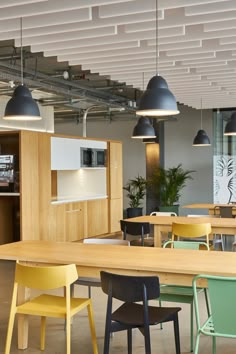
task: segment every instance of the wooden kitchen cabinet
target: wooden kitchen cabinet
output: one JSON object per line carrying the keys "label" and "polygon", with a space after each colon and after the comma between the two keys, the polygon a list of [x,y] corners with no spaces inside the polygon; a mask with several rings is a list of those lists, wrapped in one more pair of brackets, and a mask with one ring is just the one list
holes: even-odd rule
{"label": "wooden kitchen cabinet", "polygon": [[110,142],[109,155],[109,166],[110,166],[109,170],[110,174],[109,178],[110,182],[109,194],[111,199],[119,199],[123,197],[123,176],[122,155],[122,144],[119,142]]}
{"label": "wooden kitchen cabinet", "polygon": [[69,203],[65,204],[65,221],[66,225],[65,230],[65,235],[66,241],[78,241],[86,237],[87,231],[87,203],[86,201],[84,202],[77,202]]}
{"label": "wooden kitchen cabinet", "polygon": [[[117,141],[100,141],[106,144],[108,157],[107,164],[102,173],[99,172],[95,183],[91,177],[91,172],[87,174],[92,187],[86,193],[103,196],[101,199],[92,199],[80,201],[72,200],[79,196],[80,189],[73,188],[74,194],[68,194],[68,199],[63,202],[58,197],[58,192],[64,188],[62,183],[58,185],[58,175],[63,177],[63,183],[68,183],[71,179],[67,179],[68,174],[72,174],[72,185],[83,178],[85,174],[78,171],[68,171],[52,170],[51,149],[51,137],[60,137],[76,141],[80,137],[72,137],[40,132],[26,131],[13,131],[11,132],[0,132],[1,154],[15,154],[19,162],[19,166],[17,184],[19,185],[17,192],[7,196],[2,193],[0,203],[1,230],[3,235],[0,239],[0,243],[5,243],[20,240],[78,241],[84,238],[105,236],[119,230],[119,221],[122,217],[122,201],[123,197],[122,188],[122,144]],[[105,186],[97,190],[105,178]],[[91,139],[87,139],[89,144]],[[58,151],[54,149],[54,154]]]}
{"label": "wooden kitchen cabinet", "polygon": [[87,237],[91,237],[99,235],[103,235],[108,233],[108,200],[106,199],[100,199],[96,200],[91,200],[87,201]]}
{"label": "wooden kitchen cabinet", "polygon": [[109,199],[109,232],[111,233],[120,231],[120,220],[123,219],[123,181],[122,148],[122,144],[119,142],[110,142],[109,145],[109,187],[108,191]]}

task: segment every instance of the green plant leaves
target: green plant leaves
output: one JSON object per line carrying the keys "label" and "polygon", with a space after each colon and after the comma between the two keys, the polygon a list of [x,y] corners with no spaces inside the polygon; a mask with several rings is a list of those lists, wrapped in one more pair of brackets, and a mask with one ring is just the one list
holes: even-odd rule
{"label": "green plant leaves", "polygon": [[149,182],[160,203],[160,205],[165,206],[170,206],[179,201],[180,195],[181,190],[186,186],[186,180],[193,179],[191,174],[196,171],[190,170],[184,170],[181,163],[177,166],[172,168],[165,169],[163,168],[159,168],[155,170]]}
{"label": "green plant leaves", "polygon": [[140,207],[146,193],[146,189],[147,183],[146,179],[139,175],[133,179],[130,179],[127,183],[127,184],[122,188],[128,192],[126,196],[129,198],[129,205],[131,208]]}

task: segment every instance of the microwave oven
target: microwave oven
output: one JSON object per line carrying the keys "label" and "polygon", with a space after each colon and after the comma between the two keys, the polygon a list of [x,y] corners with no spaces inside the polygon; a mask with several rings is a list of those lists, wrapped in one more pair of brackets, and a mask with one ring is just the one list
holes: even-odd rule
{"label": "microwave oven", "polygon": [[106,165],[106,151],[105,149],[89,148],[82,148],[80,149],[81,153],[81,167],[105,167]]}

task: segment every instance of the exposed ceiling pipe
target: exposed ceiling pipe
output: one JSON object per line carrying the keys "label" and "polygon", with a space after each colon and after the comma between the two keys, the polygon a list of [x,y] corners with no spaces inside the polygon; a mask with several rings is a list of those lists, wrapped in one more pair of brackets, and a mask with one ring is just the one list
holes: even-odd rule
{"label": "exposed ceiling pipe", "polygon": [[89,111],[95,108],[99,108],[99,106],[95,105],[94,105],[90,107],[85,110],[83,116],[83,137],[87,137],[86,126],[87,126],[86,122],[87,124],[87,115]]}
{"label": "exposed ceiling pipe", "polygon": [[[68,81],[63,79],[55,78],[39,72],[35,73],[34,71],[25,68],[24,71],[25,75],[24,82],[29,86],[31,86],[31,89],[35,87],[39,88],[43,88],[50,92],[54,92],[63,94],[67,97],[86,98],[101,105],[105,105],[109,107],[119,108],[124,109],[131,112],[135,112],[135,109],[128,104],[127,98],[120,96],[114,95],[105,91],[97,90],[94,88],[89,87],[84,84],[81,84],[75,81]],[[19,73],[20,71],[19,66],[13,65],[0,61],[0,77],[7,80],[20,80]]]}

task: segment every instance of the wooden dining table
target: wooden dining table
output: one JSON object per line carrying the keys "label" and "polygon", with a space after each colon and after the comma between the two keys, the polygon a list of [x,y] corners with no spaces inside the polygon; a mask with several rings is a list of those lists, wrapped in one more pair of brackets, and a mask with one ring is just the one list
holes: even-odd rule
{"label": "wooden dining table", "polygon": [[170,232],[172,227],[173,222],[190,224],[197,223],[211,223],[212,233],[211,237],[213,237],[213,234],[236,235],[236,218],[224,218],[198,217],[193,218],[185,216],[156,216],[144,215],[146,216],[141,216],[133,218],[127,219],[127,221],[144,222],[148,222],[154,226],[154,247],[162,247],[162,232]]}
{"label": "wooden dining table", "polygon": [[[32,264],[42,265],[69,264],[73,263],[76,264],[79,276],[88,276],[99,277],[101,270],[122,274],[137,275],[158,275],[162,284],[173,284],[191,285],[193,277],[198,274],[208,274],[226,276],[236,276],[236,254],[232,252],[214,252],[190,250],[186,250],[151,247],[127,247],[115,245],[89,244],[65,242],[43,241],[23,241],[2,245],[0,247],[0,259],[25,262]],[[20,314],[18,322],[18,345],[19,349],[25,349],[28,345],[28,318]],[[30,294],[22,289],[18,301],[23,302]],[[200,283],[199,286],[204,286],[204,283]]]}
{"label": "wooden dining table", "polygon": [[220,207],[232,207],[232,215],[235,216],[236,216],[236,204],[234,203],[228,204],[204,203],[194,203],[196,204],[191,204],[182,206],[182,208],[195,209],[206,209],[208,210],[208,214],[213,215],[219,215],[220,213]]}

